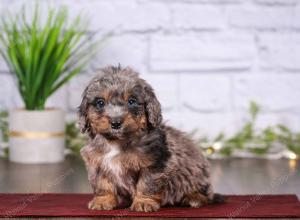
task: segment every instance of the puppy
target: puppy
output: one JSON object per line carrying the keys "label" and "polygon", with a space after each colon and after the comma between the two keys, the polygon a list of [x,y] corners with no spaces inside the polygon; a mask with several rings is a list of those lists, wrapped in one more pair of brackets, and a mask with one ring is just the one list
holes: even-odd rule
{"label": "puppy", "polygon": [[82,133],[88,133],[89,139],[87,145],[82,148],[81,153],[88,172],[88,177],[94,192],[94,198],[88,204],[88,209],[99,210],[109,210],[128,205],[132,211],[157,211],[162,205],[181,205],[193,207],[199,207],[205,204],[222,201],[222,196],[214,194],[210,179],[209,165],[207,161],[191,140],[183,133],[162,123],[161,106],[152,88],[145,80],[141,79],[135,71],[129,68],[114,67],[110,66],[99,71],[86,88],[83,93],[82,103],[79,107],[79,122]]}

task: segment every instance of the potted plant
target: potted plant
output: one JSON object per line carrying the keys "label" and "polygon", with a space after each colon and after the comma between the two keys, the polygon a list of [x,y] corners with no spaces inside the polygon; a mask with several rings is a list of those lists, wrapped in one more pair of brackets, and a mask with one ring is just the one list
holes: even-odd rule
{"label": "potted plant", "polygon": [[15,15],[9,14],[2,17],[0,40],[1,46],[0,50],[1,54],[8,66],[11,73],[15,77],[19,92],[26,108],[15,109],[10,111],[9,122],[9,157],[11,161],[25,163],[45,163],[58,162],[64,160],[64,145],[65,141],[64,137],[65,127],[64,113],[61,109],[45,107],[47,99],[56,91],[84,68],[90,59],[94,54],[95,42],[87,38],[86,24],[78,15],[72,22],[68,18],[68,12],[66,8],[54,9],[49,9],[48,14],[42,16],[47,19],[41,19],[41,13],[37,5],[31,17],[27,14],[24,6],[20,12]]}

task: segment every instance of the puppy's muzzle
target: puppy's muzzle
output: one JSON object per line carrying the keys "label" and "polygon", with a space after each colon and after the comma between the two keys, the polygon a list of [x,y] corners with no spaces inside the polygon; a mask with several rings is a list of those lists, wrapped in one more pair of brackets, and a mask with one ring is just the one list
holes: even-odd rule
{"label": "puppy's muzzle", "polygon": [[110,124],[111,122],[111,128],[117,130],[121,128],[122,126],[123,121],[122,120],[121,118],[112,118]]}

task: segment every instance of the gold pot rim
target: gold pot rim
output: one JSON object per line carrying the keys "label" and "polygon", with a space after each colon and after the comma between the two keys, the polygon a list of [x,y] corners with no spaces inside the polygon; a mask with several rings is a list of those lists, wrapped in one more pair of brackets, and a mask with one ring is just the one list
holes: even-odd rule
{"label": "gold pot rim", "polygon": [[58,132],[50,131],[10,131],[9,134],[10,137],[32,139],[39,139],[48,138],[59,137],[63,137],[65,136],[65,132],[63,131],[56,131]]}

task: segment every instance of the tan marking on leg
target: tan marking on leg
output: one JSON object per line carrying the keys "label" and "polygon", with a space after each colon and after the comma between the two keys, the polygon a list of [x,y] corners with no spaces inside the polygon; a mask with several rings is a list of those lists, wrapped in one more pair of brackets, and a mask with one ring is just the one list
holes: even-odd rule
{"label": "tan marking on leg", "polygon": [[181,202],[182,205],[186,206],[190,206],[196,208],[196,207],[200,207],[204,205],[208,204],[208,198],[200,193],[191,193],[193,194],[186,195]]}
{"label": "tan marking on leg", "polygon": [[157,196],[144,196],[140,195],[135,197],[132,204],[130,208],[133,211],[138,211],[151,212],[159,210],[160,206],[161,196],[155,195]]}
{"label": "tan marking on leg", "polygon": [[88,204],[88,208],[92,210],[111,210],[117,207],[117,199],[115,195],[111,193],[107,193],[99,196],[95,196]]}
{"label": "tan marking on leg", "polygon": [[89,202],[88,207],[89,209],[96,210],[111,210],[117,207],[118,203],[117,197],[116,195],[116,191],[113,185],[108,179],[104,178],[99,178],[101,179],[97,181],[97,185],[96,187],[97,189],[95,193],[97,193],[96,194],[92,200],[92,201]]}

